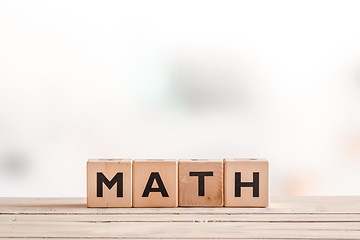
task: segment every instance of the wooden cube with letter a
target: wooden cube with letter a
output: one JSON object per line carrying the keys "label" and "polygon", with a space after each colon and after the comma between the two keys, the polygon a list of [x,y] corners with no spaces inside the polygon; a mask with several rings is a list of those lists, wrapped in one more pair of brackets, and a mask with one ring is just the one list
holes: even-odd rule
{"label": "wooden cube with letter a", "polygon": [[224,188],[225,194],[225,207],[267,207],[269,202],[269,165],[267,160],[263,159],[225,159],[224,167],[225,169]]}
{"label": "wooden cube with letter a", "polygon": [[133,207],[177,207],[178,203],[178,180],[177,161],[169,159],[170,160],[140,160],[133,160]]}
{"label": "wooden cube with letter a", "polygon": [[132,163],[131,159],[95,159],[87,161],[87,207],[132,207]]}
{"label": "wooden cube with letter a", "polygon": [[190,207],[219,207],[223,206],[223,159],[182,159],[178,161],[179,175],[179,206]]}

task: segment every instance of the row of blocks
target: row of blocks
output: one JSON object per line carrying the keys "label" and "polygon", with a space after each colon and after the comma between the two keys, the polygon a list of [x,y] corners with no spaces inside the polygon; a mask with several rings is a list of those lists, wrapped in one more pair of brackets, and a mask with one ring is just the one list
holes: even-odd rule
{"label": "row of blocks", "polygon": [[264,159],[182,159],[178,160],[164,159],[159,160],[151,159],[147,160],[139,159],[134,160],[128,159],[90,159],[87,163],[87,207],[209,207],[268,207],[269,169],[268,161]]}

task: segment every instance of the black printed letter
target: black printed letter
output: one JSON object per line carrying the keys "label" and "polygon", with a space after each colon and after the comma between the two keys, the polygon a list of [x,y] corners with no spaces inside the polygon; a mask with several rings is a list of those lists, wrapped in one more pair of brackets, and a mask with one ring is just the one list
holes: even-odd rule
{"label": "black printed letter", "polygon": [[213,176],[213,172],[190,172],[189,175],[192,176],[198,176],[198,196],[205,196],[205,176]]}
{"label": "black printed letter", "polygon": [[[148,197],[150,192],[161,192],[163,198],[164,197],[169,197],[161,178],[158,172],[153,172],[151,173],[146,186],[142,195],[142,197]],[[152,188],[152,186],[155,179],[158,185],[158,188]]]}
{"label": "black printed letter", "polygon": [[103,182],[110,190],[117,182],[117,197],[123,197],[123,174],[122,172],[118,172],[112,179],[111,181],[108,180],[102,172],[97,172],[97,197],[103,197]]}
{"label": "black printed letter", "polygon": [[253,172],[253,182],[241,182],[241,172],[235,172],[235,197],[241,197],[241,187],[253,187],[253,197],[259,197],[259,172]]}

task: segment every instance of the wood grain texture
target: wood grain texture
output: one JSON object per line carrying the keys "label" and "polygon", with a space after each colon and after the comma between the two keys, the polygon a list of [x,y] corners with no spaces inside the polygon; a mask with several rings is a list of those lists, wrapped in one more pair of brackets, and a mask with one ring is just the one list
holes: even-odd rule
{"label": "wood grain texture", "polygon": [[0,239],[21,239],[25,238],[34,239],[161,239],[360,239],[360,196],[352,197],[272,197],[268,208],[163,208],[86,208],[86,198],[0,198]]}
{"label": "wood grain texture", "polygon": [[[161,159],[157,160],[151,159],[147,160],[137,159],[133,161],[133,207],[178,207],[178,174],[177,161],[172,159]],[[151,190],[145,197],[146,188],[154,190]],[[162,186],[164,191],[160,191]]]}
{"label": "wood grain texture", "polygon": [[217,160],[203,159],[205,160],[197,159],[182,159],[178,161],[179,177],[179,206],[192,207],[200,206],[203,207],[223,207],[223,160],[219,159]]}
{"label": "wood grain texture", "polygon": [[225,173],[224,176],[224,206],[229,207],[267,207],[269,202],[269,162],[265,159],[247,159],[236,158],[234,159],[225,159],[224,164]]}
{"label": "wood grain texture", "polygon": [[[132,163],[131,159],[92,159],[87,162],[87,207],[132,207]],[[121,188],[121,196],[118,196],[118,184],[121,184],[120,182],[114,183],[109,190],[105,183],[100,182],[102,185],[101,197],[97,195],[97,187],[98,179],[97,174],[103,174],[109,184],[112,180],[116,180],[115,176],[121,176],[121,180],[122,184]]]}

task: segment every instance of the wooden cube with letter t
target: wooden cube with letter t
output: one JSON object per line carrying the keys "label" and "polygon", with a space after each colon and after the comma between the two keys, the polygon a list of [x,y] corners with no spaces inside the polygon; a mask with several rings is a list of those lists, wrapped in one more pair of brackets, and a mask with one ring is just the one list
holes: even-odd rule
{"label": "wooden cube with letter t", "polygon": [[178,164],[179,172],[179,206],[190,207],[223,207],[223,159],[181,159]]}
{"label": "wooden cube with letter t", "polygon": [[87,162],[87,207],[132,207],[132,163],[131,159],[92,159]]}
{"label": "wooden cube with letter t", "polygon": [[224,169],[225,168],[224,188],[225,192],[225,207],[267,207],[269,202],[269,195],[268,191],[269,187],[269,165],[267,160],[263,159],[225,159]]}
{"label": "wooden cube with letter t", "polygon": [[178,201],[178,180],[177,161],[169,159],[153,160],[133,160],[133,207],[177,207]]}

